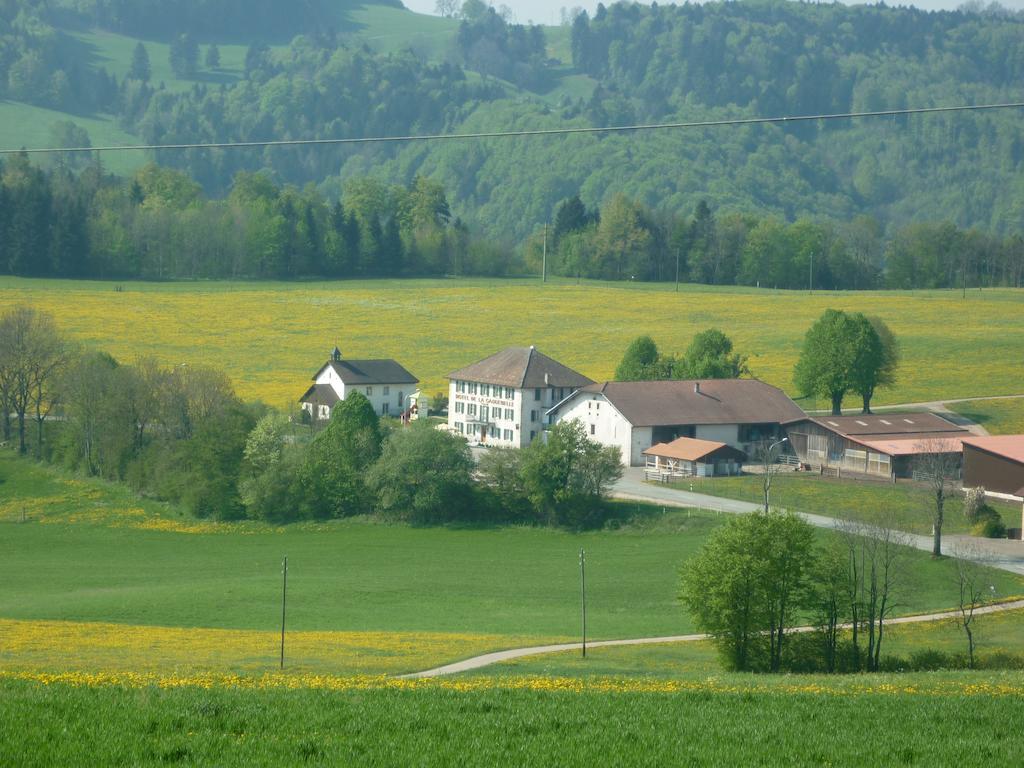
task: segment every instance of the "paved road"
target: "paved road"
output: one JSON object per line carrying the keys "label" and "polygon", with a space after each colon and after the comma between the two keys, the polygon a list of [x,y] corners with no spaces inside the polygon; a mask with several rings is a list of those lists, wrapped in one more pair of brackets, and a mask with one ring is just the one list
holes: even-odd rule
{"label": "paved road", "polygon": [[[419,679],[436,677],[470,671],[517,658],[582,649],[582,643],[567,643],[505,650],[481,655],[432,669],[400,676],[404,679]],[[588,642],[587,648],[690,642],[708,639],[709,635],[700,634]],[[926,622],[954,618],[958,611],[945,612],[894,618],[885,621],[886,625],[891,625]],[[1024,599],[1012,602],[988,606],[975,610],[977,615],[1024,608]],[[799,632],[810,631],[813,627],[800,627],[790,631]]]}
{"label": "paved road", "polygon": [[[762,508],[759,504],[710,496],[693,492],[683,491],[644,482],[642,468],[632,467],[625,470],[623,477],[613,488],[612,495],[617,498],[676,507],[708,509],[730,514],[746,514]],[[959,546],[968,545],[985,559],[987,565],[1024,576],[1024,542],[1018,541],[983,539],[969,536],[945,535],[943,539],[945,549],[953,552]],[[817,527],[828,529],[839,529],[843,524],[842,520],[826,516],[800,512],[799,516]],[[901,534],[910,546],[929,553],[932,549],[932,537],[910,534]]]}

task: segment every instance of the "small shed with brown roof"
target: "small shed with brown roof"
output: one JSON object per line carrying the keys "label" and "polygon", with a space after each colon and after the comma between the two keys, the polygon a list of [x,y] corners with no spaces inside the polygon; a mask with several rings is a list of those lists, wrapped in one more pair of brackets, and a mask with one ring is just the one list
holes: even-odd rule
{"label": "small shed with brown roof", "polygon": [[1018,497],[1024,497],[1024,435],[1005,435],[1007,436],[968,437],[963,440],[963,480],[965,487],[984,487],[986,490]]}
{"label": "small shed with brown roof", "polygon": [[740,450],[721,442],[682,437],[668,443],[660,443],[642,451],[646,459],[646,470],[649,480],[652,474],[662,481],[675,476],[684,477],[690,476],[707,477],[718,475],[739,475],[748,456]]}
{"label": "small shed with brown roof", "polygon": [[849,473],[885,477],[908,477],[912,476],[915,457],[931,453],[962,454],[962,442],[969,432],[936,414],[926,413],[895,413],[842,416],[807,416],[785,424],[791,447],[801,462],[814,467],[825,467]]}

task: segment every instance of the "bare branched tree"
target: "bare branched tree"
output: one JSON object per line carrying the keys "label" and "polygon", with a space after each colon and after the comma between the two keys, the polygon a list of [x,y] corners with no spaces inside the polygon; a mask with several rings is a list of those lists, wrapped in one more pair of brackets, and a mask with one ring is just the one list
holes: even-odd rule
{"label": "bare branched tree", "polygon": [[[902,522],[894,512],[886,510],[879,513],[872,522],[845,521],[838,526],[842,536],[847,561],[845,594],[849,602],[848,614],[852,625],[853,667],[857,669],[864,667],[875,672],[879,668],[886,621],[897,608],[896,598],[901,585],[909,538],[902,530]],[[862,653],[863,636],[867,633],[865,653]]]}
{"label": "bare branched tree", "polygon": [[933,527],[933,557],[942,557],[942,529],[944,521],[945,503],[955,492],[959,479],[963,448],[961,441],[950,438],[936,438],[922,441],[914,445],[918,455],[914,459],[913,466],[915,477],[927,484],[934,505],[932,509]]}
{"label": "bare branched tree", "polygon": [[770,492],[773,479],[778,470],[778,466],[776,462],[777,452],[781,445],[788,441],[788,437],[775,442],[767,441],[760,442],[757,452],[761,460],[763,473],[762,477],[763,485],[764,513],[768,513],[770,509]]}
{"label": "bare branched tree", "polygon": [[968,645],[969,666],[973,669],[975,665],[975,652],[977,645],[977,609],[983,605],[992,590],[987,577],[986,566],[987,557],[979,548],[969,543],[959,543],[954,546],[952,554],[955,559],[956,567],[954,574],[958,591],[958,610],[955,617],[956,625],[965,632]]}

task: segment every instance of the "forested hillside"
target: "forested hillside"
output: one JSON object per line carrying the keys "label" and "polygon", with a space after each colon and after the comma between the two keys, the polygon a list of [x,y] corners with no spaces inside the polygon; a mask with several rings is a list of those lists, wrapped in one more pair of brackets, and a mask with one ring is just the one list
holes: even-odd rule
{"label": "forested hillside", "polygon": [[[677,6],[615,4],[558,28],[518,26],[477,0],[465,2],[457,19],[420,18],[390,2],[187,0],[0,0],[0,98],[7,136],[17,134],[18,104],[57,109],[70,117],[106,120],[148,144],[309,139],[775,116],[1020,100],[1024,69],[1024,16],[1003,11],[926,13],[907,8],[804,4],[776,0]],[[803,219],[831,231],[872,231],[870,265],[839,284],[859,287],[889,282],[886,256],[909,225],[979,230],[1015,254],[1014,236],[1024,232],[1024,143],[1020,109],[1002,112],[623,134],[395,145],[163,152],[146,158],[187,172],[212,200],[229,196],[237,173],[272,168],[278,184],[317,185],[324,206],[344,197],[349,180],[371,178],[410,189],[422,175],[443,188],[454,219],[483,239],[527,246],[563,201],[577,197],[586,210],[635,205],[651,234],[638,270],[603,263],[590,249],[591,270],[566,257],[555,267],[569,274],[668,278],[687,239],[674,222],[691,216],[703,200],[721,223],[745,221],[744,233],[763,220],[780,231]],[[721,268],[683,255],[683,278],[787,284],[804,274],[795,255],[775,277],[742,262],[746,235]],[[72,124],[54,121],[43,131],[27,106],[23,142],[79,146],[95,139]],[[941,283],[973,269],[944,256]]]}

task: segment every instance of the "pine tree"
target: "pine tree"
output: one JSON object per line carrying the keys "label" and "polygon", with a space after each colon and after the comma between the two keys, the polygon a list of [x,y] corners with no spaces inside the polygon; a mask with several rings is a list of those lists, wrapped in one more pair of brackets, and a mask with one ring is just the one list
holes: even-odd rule
{"label": "pine tree", "polygon": [[143,43],[139,42],[135,47],[133,53],[131,66],[127,77],[144,82],[148,82],[151,77],[151,65],[147,49]]}

